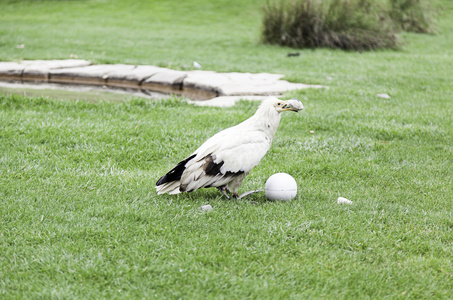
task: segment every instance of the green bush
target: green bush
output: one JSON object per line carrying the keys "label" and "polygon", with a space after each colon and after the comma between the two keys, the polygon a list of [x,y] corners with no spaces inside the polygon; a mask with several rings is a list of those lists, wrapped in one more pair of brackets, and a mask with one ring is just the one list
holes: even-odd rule
{"label": "green bush", "polygon": [[366,0],[284,0],[280,2],[267,3],[264,9],[263,32],[263,42],[296,48],[317,48],[321,47],[360,51],[388,48],[394,49],[398,47],[395,32],[400,30],[416,32],[431,32],[430,8],[421,0],[382,0],[378,1]]}
{"label": "green bush", "polygon": [[432,7],[426,2],[421,0],[389,0],[389,15],[395,24],[397,30],[401,30],[409,32],[424,33],[433,33],[433,22],[431,17],[433,13]]}
{"label": "green bush", "polygon": [[333,0],[329,1],[305,0],[281,1],[267,4],[264,8],[264,15],[263,42],[298,48],[315,48],[322,47],[361,51],[383,48],[397,48],[397,42],[396,37],[387,19],[380,17],[378,7],[367,0]]}

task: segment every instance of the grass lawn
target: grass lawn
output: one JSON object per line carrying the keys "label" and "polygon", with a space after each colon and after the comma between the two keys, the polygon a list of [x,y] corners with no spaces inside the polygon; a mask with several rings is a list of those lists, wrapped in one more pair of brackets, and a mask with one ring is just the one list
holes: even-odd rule
{"label": "grass lawn", "polygon": [[[266,1],[200,1],[4,1],[0,2],[0,60],[45,59],[77,57],[100,63],[148,64],[189,70],[196,59],[206,70],[283,73],[291,81],[328,85],[330,89],[291,92],[286,97],[298,97],[307,109],[299,114],[285,114],[271,150],[245,181],[240,191],[261,188],[272,173],[287,172],[297,180],[299,193],[291,203],[269,203],[261,193],[244,200],[227,201],[214,189],[172,196],[157,196],[153,188],[157,179],[216,132],[252,116],[259,103],[243,102],[229,109],[195,107],[176,97],[166,100],[132,99],[120,103],[79,101],[0,94],[0,299],[108,299],[125,298],[342,299],[419,298],[451,299],[453,292],[453,41],[453,2],[441,0],[437,35],[401,34],[401,50],[358,53],[327,50],[296,50],[259,44],[260,8]],[[336,205],[339,195],[354,201],[353,205]],[[203,214],[197,207],[210,203],[215,210]],[[299,57],[287,57],[287,52],[301,52]],[[390,99],[378,98],[378,93],[389,93]]]}

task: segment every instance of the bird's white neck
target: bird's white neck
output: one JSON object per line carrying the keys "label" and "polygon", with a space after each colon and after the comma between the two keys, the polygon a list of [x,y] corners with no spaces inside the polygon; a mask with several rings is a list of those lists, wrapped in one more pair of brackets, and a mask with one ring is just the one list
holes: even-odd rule
{"label": "bird's white neck", "polygon": [[250,123],[248,125],[254,127],[258,130],[265,132],[268,137],[272,140],[274,138],[280,122],[281,116],[279,112],[277,112],[273,106],[265,105],[261,105],[254,115],[244,122]]}

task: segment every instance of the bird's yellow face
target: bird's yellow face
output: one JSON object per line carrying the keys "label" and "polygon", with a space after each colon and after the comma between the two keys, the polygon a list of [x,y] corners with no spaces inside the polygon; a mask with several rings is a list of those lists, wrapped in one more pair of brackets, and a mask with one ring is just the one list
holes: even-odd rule
{"label": "bird's yellow face", "polygon": [[286,111],[292,111],[297,112],[300,110],[304,109],[303,105],[302,104],[299,100],[294,98],[295,99],[287,100],[288,101],[281,100],[277,101],[274,105],[276,110],[279,112]]}

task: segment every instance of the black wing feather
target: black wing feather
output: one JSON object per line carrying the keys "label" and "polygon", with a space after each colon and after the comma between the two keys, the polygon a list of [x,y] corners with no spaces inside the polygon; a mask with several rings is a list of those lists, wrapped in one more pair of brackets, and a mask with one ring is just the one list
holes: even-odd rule
{"label": "black wing feather", "polygon": [[193,153],[193,155],[187,158],[180,162],[171,170],[165,175],[163,176],[157,181],[156,186],[158,186],[166,183],[180,180],[183,173],[185,169],[185,165],[192,159],[197,155]]}

